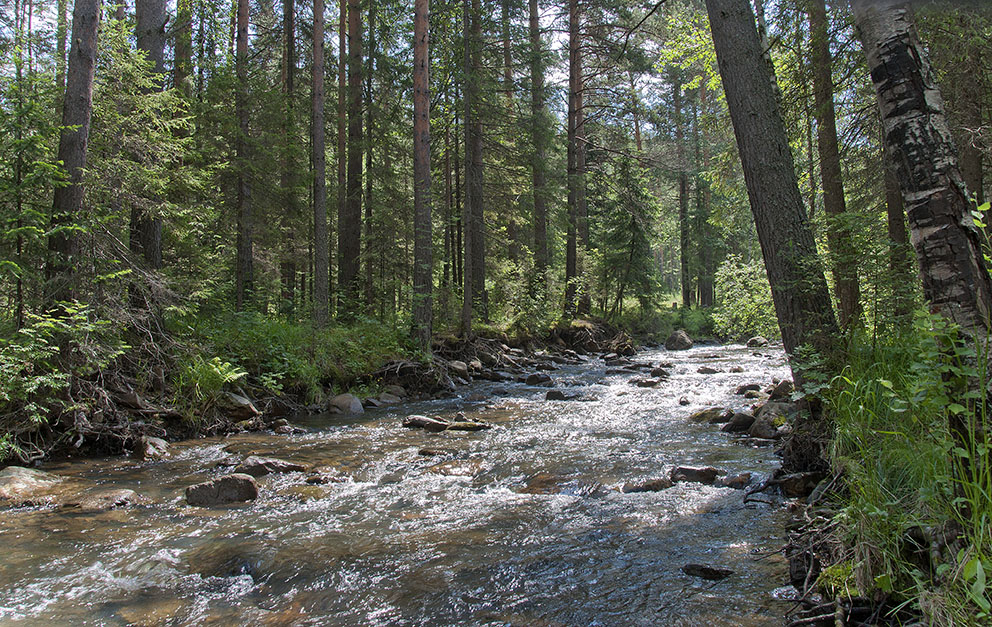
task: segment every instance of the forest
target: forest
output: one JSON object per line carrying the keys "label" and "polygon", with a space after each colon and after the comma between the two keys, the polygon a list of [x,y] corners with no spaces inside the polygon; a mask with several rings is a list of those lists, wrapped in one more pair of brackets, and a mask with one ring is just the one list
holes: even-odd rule
{"label": "forest", "polygon": [[592,353],[622,360],[641,347],[656,348],[679,332],[714,345],[781,343],[794,386],[780,450],[785,471],[815,476],[785,552],[807,609],[789,624],[988,624],[992,615],[992,474],[988,420],[992,285],[985,173],[992,158],[992,8],[980,0],[415,0],[282,0],[5,0],[0,17],[0,437],[0,468],[131,452],[147,442],[266,431],[273,419],[379,403],[392,383],[432,399],[522,358],[567,365]]}

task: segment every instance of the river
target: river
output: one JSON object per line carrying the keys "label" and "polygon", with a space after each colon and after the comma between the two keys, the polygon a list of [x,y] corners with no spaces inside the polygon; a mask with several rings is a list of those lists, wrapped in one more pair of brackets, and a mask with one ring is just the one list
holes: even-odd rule
{"label": "river", "polygon": [[[97,513],[39,508],[0,511],[0,623],[23,625],[738,625],[780,625],[790,605],[772,593],[787,581],[787,565],[779,554],[786,514],[780,503],[743,502],[743,491],[685,482],[658,492],[626,494],[619,489],[626,483],[664,477],[673,465],[715,466],[729,473],[752,472],[757,482],[779,463],[772,449],[722,434],[716,426],[688,421],[691,412],[710,405],[741,407],[748,401],[732,393],[736,386],[790,375],[781,350],[701,346],[682,352],[647,350],[632,358],[639,363],[672,362],[671,377],[656,388],[636,388],[626,374],[610,374],[600,359],[550,372],[558,388],[582,396],[583,400],[545,401],[546,389],[517,384],[479,382],[458,389],[459,398],[410,403],[354,416],[314,416],[297,421],[307,432],[296,435],[250,434],[175,443],[165,461],[143,461],[121,457],[47,464],[44,470],[106,486],[134,489],[151,503]],[[300,472],[259,478],[260,497],[250,504],[205,509],[186,506],[182,493],[187,486],[231,471],[230,465],[252,452],[323,468],[340,482],[308,486]],[[406,414],[451,416],[458,412],[496,425],[488,431],[429,433],[400,426]],[[727,567],[736,573],[717,583],[689,576],[679,569],[689,562]],[[744,373],[697,374],[701,364],[724,370],[741,365]],[[440,449],[441,456],[422,456],[422,448]]]}

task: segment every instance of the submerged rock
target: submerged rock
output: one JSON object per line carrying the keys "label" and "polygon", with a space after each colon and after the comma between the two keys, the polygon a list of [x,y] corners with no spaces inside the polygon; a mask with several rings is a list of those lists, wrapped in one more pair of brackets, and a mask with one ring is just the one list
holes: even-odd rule
{"label": "submerged rock", "polygon": [[207,507],[232,503],[252,501],[258,498],[258,487],[253,477],[246,474],[236,473],[191,486],[186,489],[185,496],[187,503],[192,506]]}
{"label": "submerged rock", "polygon": [[62,507],[69,508],[77,508],[83,512],[92,513],[106,511],[136,504],[147,503],[146,499],[130,489],[107,489],[81,494],[77,498],[63,502]]}
{"label": "submerged rock", "polygon": [[693,342],[685,330],[679,330],[675,331],[666,339],[665,346],[666,350],[686,350],[692,348]]}
{"label": "submerged rock", "polygon": [[623,485],[621,491],[624,493],[633,493],[656,492],[670,488],[674,485],[673,480],[666,478],[659,478],[642,482],[629,482]]}
{"label": "submerged rock", "polygon": [[58,484],[64,480],[60,477],[43,471],[16,466],[9,466],[0,472],[0,504],[15,506],[39,504],[50,502],[53,497],[53,492]]}
{"label": "submerged rock", "polygon": [[713,581],[722,580],[734,574],[734,571],[724,568],[698,564],[687,564],[681,567],[681,570],[687,575]]}
{"label": "submerged rock", "polygon": [[686,482],[701,483],[707,485],[712,485],[720,473],[720,471],[713,467],[677,467],[672,470],[670,477],[673,482]]}
{"label": "submerged rock", "polygon": [[284,460],[273,458],[268,458],[252,455],[241,462],[235,470],[235,472],[250,475],[256,478],[275,473],[298,472],[302,472],[306,470],[306,466],[301,464]]}
{"label": "submerged rock", "polygon": [[443,476],[473,476],[481,472],[484,466],[484,460],[479,458],[464,460],[452,460],[440,463],[429,467],[426,471]]}
{"label": "submerged rock", "polygon": [[697,411],[690,415],[689,420],[696,423],[710,422],[724,415],[726,412],[725,408],[713,406]]}

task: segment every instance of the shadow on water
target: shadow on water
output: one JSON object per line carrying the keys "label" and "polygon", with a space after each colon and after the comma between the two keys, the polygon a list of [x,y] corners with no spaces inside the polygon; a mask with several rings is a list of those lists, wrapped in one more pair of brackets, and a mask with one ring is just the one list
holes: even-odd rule
{"label": "shadow on water", "polygon": [[[736,386],[789,375],[781,354],[756,356],[741,347],[708,347],[677,353],[654,351],[636,356],[642,362],[672,361],[672,378],[655,389],[630,386],[630,375],[610,374],[600,360],[552,373],[559,385],[584,396],[583,401],[544,401],[545,389],[516,384],[476,384],[461,390],[462,398],[415,403],[353,417],[315,416],[296,420],[308,433],[291,436],[254,434],[174,444],[171,457],[154,463],[118,458],[54,465],[47,470],[142,493],[152,504],[92,514],[40,509],[0,511],[0,623],[34,624],[491,625],[778,625],[788,606],[770,595],[786,578],[784,560],[773,552],[780,546],[783,509],[760,503],[743,505],[741,491],[685,483],[656,493],[621,493],[623,483],[662,477],[674,465],[714,465],[728,472],[769,473],[776,461],[771,449],[743,446],[711,426],[690,423],[688,414],[706,405],[741,406],[744,401],[731,393]],[[250,504],[211,509],[188,508],[181,497],[186,486],[231,471],[231,465],[251,453],[304,462],[341,482],[308,486],[299,472],[260,478],[261,498]],[[402,417],[414,413],[452,417],[456,412],[497,425],[486,432],[433,434],[401,427]],[[716,583],[687,576],[679,568],[689,562],[726,566],[737,574]],[[744,373],[696,374],[701,363],[725,369],[738,364]],[[439,453],[430,457],[418,454],[425,446]]]}

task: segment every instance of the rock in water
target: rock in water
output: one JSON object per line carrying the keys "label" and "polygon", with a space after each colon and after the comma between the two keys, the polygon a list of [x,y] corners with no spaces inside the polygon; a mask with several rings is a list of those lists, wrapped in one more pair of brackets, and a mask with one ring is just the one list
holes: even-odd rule
{"label": "rock in water", "polygon": [[721,430],[728,433],[744,433],[748,431],[755,420],[755,418],[748,414],[739,412],[734,414],[730,420],[723,426]]}
{"label": "rock in water", "polygon": [[750,391],[756,391],[760,390],[760,385],[755,383],[738,386],[735,390],[735,394],[739,395],[743,395]]}
{"label": "rock in water", "polygon": [[478,431],[492,428],[492,424],[472,421],[458,421],[447,424],[447,430],[452,431]]}
{"label": "rock in water", "polygon": [[142,436],[139,440],[135,453],[144,460],[159,459],[168,456],[168,442],[161,438],[149,436]]}
{"label": "rock in water", "polygon": [[551,378],[549,375],[542,373],[534,373],[526,377],[525,382],[527,385],[550,386],[552,382]]}
{"label": "rock in water", "polygon": [[632,493],[655,492],[667,489],[673,486],[673,483],[670,479],[664,478],[635,483],[626,483],[622,488],[622,493]]}
{"label": "rock in water", "polygon": [[365,412],[362,404],[358,398],[351,394],[346,393],[335,396],[330,402],[331,406],[335,407],[344,413],[353,413],[360,414]]}
{"label": "rock in water", "polygon": [[718,478],[715,485],[740,490],[744,489],[750,483],[752,476],[750,472],[745,472],[736,475]]}
{"label": "rock in water", "polygon": [[47,472],[16,466],[9,466],[0,472],[0,503],[16,506],[32,503],[39,499],[47,500],[55,486],[61,482],[62,478]]}
{"label": "rock in water", "polygon": [[680,569],[687,575],[715,581],[724,579],[734,574],[734,570],[699,564],[686,564]]}
{"label": "rock in water", "polygon": [[261,414],[255,407],[250,399],[238,394],[227,392],[221,396],[220,403],[226,410],[227,414],[236,420],[244,420],[251,419]]}
{"label": "rock in water", "polygon": [[268,458],[251,455],[241,462],[234,471],[237,473],[241,473],[250,475],[256,478],[275,473],[296,472],[301,472],[306,470],[305,465],[274,458]]}
{"label": "rock in water", "polygon": [[777,426],[773,423],[775,417],[763,416],[755,420],[748,430],[748,435],[751,437],[765,439],[776,439],[780,437]]}
{"label": "rock in water", "polygon": [[78,508],[83,512],[92,513],[101,512],[147,502],[148,501],[130,489],[112,489],[108,490],[99,490],[83,494],[76,499],[65,502],[62,506],[68,508]]}
{"label": "rock in water", "polygon": [[689,417],[690,421],[695,423],[710,422],[726,413],[726,409],[719,407],[710,407],[698,411],[694,413]]}
{"label": "rock in water", "polygon": [[765,338],[761,336],[755,336],[747,340],[746,345],[747,347],[752,348],[764,347],[768,345],[769,341]]}
{"label": "rock in water", "polygon": [[411,428],[422,428],[431,432],[438,432],[446,430],[450,424],[449,422],[421,415],[409,415],[402,423],[404,427]]}
{"label": "rock in water", "polygon": [[693,342],[685,330],[681,330],[674,331],[667,339],[665,343],[665,348],[668,350],[686,350],[692,348]]}
{"label": "rock in water", "polygon": [[715,481],[720,471],[713,467],[677,467],[671,471],[671,480],[674,482],[692,482],[712,485]]}
{"label": "rock in water", "polygon": [[187,503],[192,506],[207,507],[232,503],[252,501],[258,497],[258,488],[254,478],[246,474],[236,473],[191,486],[186,489],[185,496]]}
{"label": "rock in water", "polygon": [[697,369],[697,373],[705,375],[710,375],[720,373],[723,371],[721,370],[707,366],[703,366]]}

